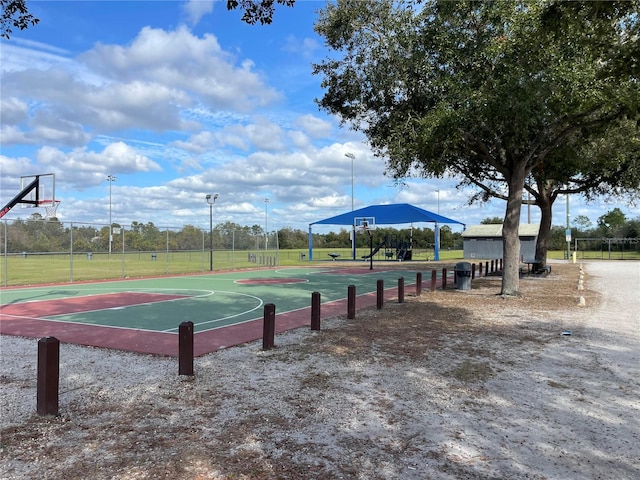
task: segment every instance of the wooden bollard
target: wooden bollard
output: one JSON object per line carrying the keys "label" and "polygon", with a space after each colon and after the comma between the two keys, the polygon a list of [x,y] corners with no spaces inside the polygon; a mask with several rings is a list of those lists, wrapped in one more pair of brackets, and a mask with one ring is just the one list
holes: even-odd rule
{"label": "wooden bollard", "polygon": [[382,309],[384,302],[384,282],[382,279],[378,279],[380,280],[377,280],[377,292],[376,303],[377,309]]}
{"label": "wooden bollard", "polygon": [[320,330],[320,325],[321,303],[321,294],[318,292],[313,292],[311,300],[311,330]]}
{"label": "wooden bollard", "polygon": [[482,262],[479,262],[478,267],[479,265],[479,270],[478,277],[481,278],[482,276],[483,271],[482,268]]}
{"label": "wooden bollard", "polygon": [[442,270],[442,289],[445,290],[446,290],[447,282],[447,270],[448,269],[444,268]]}
{"label": "wooden bollard", "polygon": [[347,317],[349,319],[355,319],[356,303],[356,285],[348,285],[348,294]]}
{"label": "wooden bollard", "polygon": [[270,303],[264,305],[264,314],[263,337],[263,349],[266,350],[273,348],[275,344],[274,342],[275,332],[275,305]]}
{"label": "wooden bollard", "polygon": [[184,321],[179,326],[179,375],[194,375],[194,324],[190,321]]}
{"label": "wooden bollard", "polygon": [[491,263],[491,273],[494,273],[495,271],[494,261],[492,258]]}
{"label": "wooden bollard", "polygon": [[420,296],[421,295],[422,283],[422,274],[421,272],[417,272],[416,277],[416,296]]}
{"label": "wooden bollard", "polygon": [[430,290],[431,292],[435,292],[436,288],[437,278],[437,272],[435,269],[431,271],[431,283]]}
{"label": "wooden bollard", "polygon": [[405,278],[402,277],[398,278],[398,303],[403,303],[404,301],[404,279]]}
{"label": "wooden bollard", "polygon": [[503,260],[501,257],[499,260],[499,270],[502,271],[503,269]]}
{"label": "wooden bollard", "polygon": [[37,377],[37,413],[41,415],[57,415],[59,406],[59,359],[60,341],[54,337],[44,337],[38,341],[38,357],[37,362],[38,366]]}
{"label": "wooden bollard", "polygon": [[485,276],[489,276],[489,263],[487,260],[485,263]]}
{"label": "wooden bollard", "polygon": [[475,279],[476,268],[476,264],[474,262],[471,266],[471,276],[472,280]]}

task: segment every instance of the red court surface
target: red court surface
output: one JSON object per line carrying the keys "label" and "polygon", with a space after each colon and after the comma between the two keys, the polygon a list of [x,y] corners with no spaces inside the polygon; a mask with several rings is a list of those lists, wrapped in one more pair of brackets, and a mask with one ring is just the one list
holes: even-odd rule
{"label": "red court surface", "polygon": [[140,292],[121,292],[65,298],[60,299],[25,302],[0,306],[0,313],[4,316],[11,316],[35,318],[92,311],[160,302],[185,298],[185,296]]}
{"label": "red court surface", "polygon": [[[32,338],[55,337],[63,343],[68,343],[165,356],[178,356],[178,334],[137,330],[125,328],[84,324],[62,321],[40,320],[39,317],[93,310],[100,308],[114,308],[140,304],[173,300],[181,296],[150,293],[140,293],[127,292],[118,294],[91,295],[86,297],[28,302],[0,307],[0,334],[28,337]],[[194,356],[200,356],[224,348],[261,339],[263,334],[263,318],[194,334]],[[311,311],[310,307],[279,314],[276,309],[275,329],[276,333],[306,326],[310,329]],[[347,299],[321,304],[321,319],[347,314]],[[356,308],[360,309],[376,305],[376,292],[356,296]],[[396,288],[385,289],[385,300],[398,292]]]}

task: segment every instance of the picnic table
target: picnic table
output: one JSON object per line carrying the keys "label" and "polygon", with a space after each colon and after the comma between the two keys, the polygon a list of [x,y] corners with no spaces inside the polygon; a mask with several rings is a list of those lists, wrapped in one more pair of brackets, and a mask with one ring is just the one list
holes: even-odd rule
{"label": "picnic table", "polygon": [[534,270],[536,265],[540,263],[540,262],[534,259],[525,259],[521,262],[527,265],[527,275],[536,274],[547,274],[551,272],[551,266],[547,265],[543,268],[538,270]]}

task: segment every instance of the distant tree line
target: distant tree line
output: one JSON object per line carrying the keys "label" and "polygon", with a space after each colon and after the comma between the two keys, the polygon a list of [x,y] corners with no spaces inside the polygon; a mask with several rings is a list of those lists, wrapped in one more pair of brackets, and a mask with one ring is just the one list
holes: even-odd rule
{"label": "distant tree line", "polygon": [[[264,247],[265,230],[260,225],[243,226],[233,222],[226,222],[215,225],[212,238],[209,230],[191,225],[180,227],[159,227],[152,222],[144,223],[134,221],[131,225],[123,226],[114,222],[113,229],[112,251],[118,251],[122,249],[124,231],[124,250],[129,251],[152,251],[156,250],[183,251],[208,249],[212,240],[214,249],[259,250]],[[7,223],[7,229],[0,229],[0,234],[6,237],[7,252],[68,252],[71,244],[74,252],[105,252],[109,250],[109,225],[74,222],[64,223],[55,218],[47,220],[35,212],[29,218],[13,220]],[[435,240],[434,230],[428,227],[399,229],[378,227],[373,233],[373,241],[376,246],[386,238],[392,244],[411,243],[416,249],[433,249]],[[350,228],[340,228],[338,232],[313,233],[313,248],[347,248],[351,246]],[[306,249],[308,245],[308,231],[286,227],[276,231],[279,249]],[[447,225],[440,227],[440,245],[442,249],[462,249],[462,237],[460,232],[454,232]],[[356,236],[357,248],[369,248],[369,237],[359,232]],[[270,241],[270,248],[277,247]]]}

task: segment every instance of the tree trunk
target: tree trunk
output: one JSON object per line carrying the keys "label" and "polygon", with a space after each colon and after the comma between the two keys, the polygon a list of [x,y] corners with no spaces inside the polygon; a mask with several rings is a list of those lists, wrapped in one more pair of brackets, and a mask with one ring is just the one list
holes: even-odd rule
{"label": "tree trunk", "polygon": [[515,296],[519,295],[519,276],[520,248],[519,229],[523,191],[525,178],[524,167],[516,164],[511,173],[510,178],[508,178],[508,195],[507,206],[502,230],[503,246],[503,261],[502,284],[501,295],[506,296]]}
{"label": "tree trunk", "polygon": [[536,262],[534,266],[534,271],[541,271],[546,265],[549,240],[552,221],[552,204],[550,199],[543,195],[538,200],[538,205],[541,211],[541,216],[540,227],[536,243],[535,258]]}

